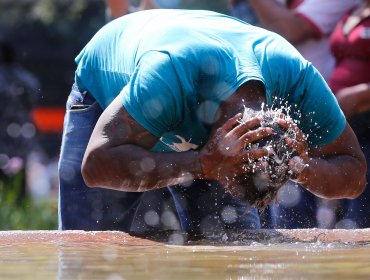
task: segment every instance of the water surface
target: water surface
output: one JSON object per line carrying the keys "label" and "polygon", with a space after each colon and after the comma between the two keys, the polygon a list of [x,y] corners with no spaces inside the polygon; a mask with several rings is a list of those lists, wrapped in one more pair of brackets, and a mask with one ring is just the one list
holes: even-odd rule
{"label": "water surface", "polygon": [[113,238],[109,235],[86,237],[86,233],[80,234],[57,236],[42,236],[32,233],[16,236],[12,239],[10,234],[2,238],[0,233],[0,279],[107,279],[111,280],[128,279],[245,279],[370,279],[370,244],[367,240],[352,242],[336,241],[332,242],[296,240],[292,242],[270,240],[241,242],[236,240],[219,243],[206,241],[186,242],[182,245],[174,245],[166,243],[119,235]]}

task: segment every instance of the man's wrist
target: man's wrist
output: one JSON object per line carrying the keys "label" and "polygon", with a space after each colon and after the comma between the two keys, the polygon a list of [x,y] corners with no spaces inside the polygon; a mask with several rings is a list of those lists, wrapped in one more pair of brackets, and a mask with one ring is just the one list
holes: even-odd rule
{"label": "man's wrist", "polygon": [[309,163],[304,161],[302,157],[296,156],[292,158],[289,163],[289,167],[292,173],[292,180],[298,183],[303,184],[307,181],[309,170]]}

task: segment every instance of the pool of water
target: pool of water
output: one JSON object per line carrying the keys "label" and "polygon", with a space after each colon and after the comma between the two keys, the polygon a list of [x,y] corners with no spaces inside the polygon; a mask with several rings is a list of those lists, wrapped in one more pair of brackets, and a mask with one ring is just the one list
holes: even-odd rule
{"label": "pool of water", "polygon": [[0,233],[0,279],[107,279],[111,280],[130,279],[256,279],[370,279],[370,253],[369,230],[361,231],[357,230],[352,236],[349,232],[330,232],[320,233],[316,232],[290,231],[283,232],[283,239],[275,234],[260,234],[247,238],[224,239],[220,242],[212,240],[183,241],[181,245],[176,245],[172,242],[159,242],[147,239],[133,237],[123,233],[111,232],[4,232]]}

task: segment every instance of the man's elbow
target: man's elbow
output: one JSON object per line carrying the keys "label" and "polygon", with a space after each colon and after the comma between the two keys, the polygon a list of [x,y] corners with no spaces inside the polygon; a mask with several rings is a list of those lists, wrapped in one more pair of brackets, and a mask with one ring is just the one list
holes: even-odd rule
{"label": "man's elbow", "polygon": [[353,190],[352,192],[348,198],[353,199],[354,199],[361,195],[364,191],[366,187],[367,183],[366,175],[367,171],[367,164],[364,156],[363,158],[359,159],[358,169],[358,173],[354,181],[356,184],[354,185],[356,186],[351,189]]}
{"label": "man's elbow", "polygon": [[355,199],[359,197],[364,191],[366,187],[366,179],[360,180],[356,181],[356,185],[357,184],[354,189],[353,187],[353,183],[352,186],[351,193],[346,197],[349,199]]}
{"label": "man's elbow", "polygon": [[102,157],[100,152],[98,150],[94,151],[91,151],[87,153],[86,152],[82,162],[81,168],[81,172],[83,179],[85,183],[88,187],[93,188],[98,187],[102,185],[101,178],[102,180],[102,173],[103,173],[101,169],[104,165],[104,161]]}

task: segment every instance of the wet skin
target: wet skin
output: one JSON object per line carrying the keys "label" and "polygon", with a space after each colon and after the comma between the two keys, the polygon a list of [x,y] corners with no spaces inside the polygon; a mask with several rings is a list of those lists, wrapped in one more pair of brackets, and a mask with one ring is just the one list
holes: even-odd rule
{"label": "wet skin", "polygon": [[[248,144],[268,136],[272,133],[271,128],[258,128],[259,119],[252,119],[244,123],[239,122],[245,106],[256,110],[261,108],[261,103],[265,101],[265,90],[261,83],[254,81],[249,81],[241,86],[234,94],[221,105],[216,115],[220,117],[214,122],[209,141],[198,150],[178,153],[152,153],[150,149],[159,139],[147,131],[130,116],[121,104],[120,98],[116,98],[101,116],[90,139],[82,164],[82,174],[87,185],[91,187],[102,187],[125,191],[141,192],[177,184],[184,182],[183,173],[192,174],[193,179],[202,179],[217,180],[229,191],[237,196],[241,187],[233,178],[255,167],[249,159],[257,159],[268,155],[268,149],[258,148],[245,149]],[[366,163],[357,140],[351,128],[347,125],[341,136],[328,145],[310,150],[299,128],[289,120],[282,119],[278,122],[283,128],[292,127],[300,137],[286,140],[287,144],[297,150],[298,156],[292,159],[289,163],[294,173],[293,178],[314,194],[327,198],[355,198],[364,190]],[[151,171],[138,175],[131,171],[136,162],[138,168],[142,158],[151,158],[156,165]],[[220,163],[216,168],[215,163]]]}

